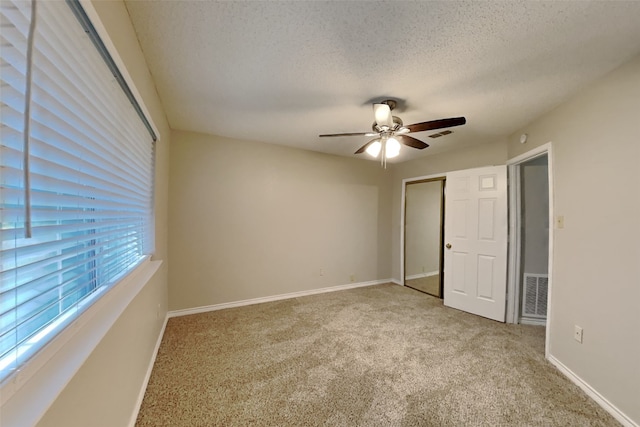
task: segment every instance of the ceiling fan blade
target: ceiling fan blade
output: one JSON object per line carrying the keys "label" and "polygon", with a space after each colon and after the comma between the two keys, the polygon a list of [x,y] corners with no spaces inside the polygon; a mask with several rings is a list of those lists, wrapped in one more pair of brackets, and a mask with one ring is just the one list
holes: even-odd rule
{"label": "ceiling fan blade", "polygon": [[373,104],[374,113],[375,121],[379,127],[385,126],[391,129],[394,125],[390,107],[386,104]]}
{"label": "ceiling fan blade", "polygon": [[353,136],[374,136],[378,135],[377,133],[367,132],[358,132],[354,133],[347,133],[327,134],[322,134],[318,136],[320,137],[332,137]]}
{"label": "ceiling fan blade", "polygon": [[458,117],[452,118],[442,119],[418,123],[406,126],[411,132],[419,132],[438,129],[464,125],[466,121],[465,117]]}
{"label": "ceiling fan blade", "polygon": [[358,154],[362,153],[374,142],[378,140],[378,138],[376,138],[368,142],[357,150],[354,154]]}
{"label": "ceiling fan blade", "polygon": [[395,135],[394,138],[395,138],[402,144],[418,149],[423,149],[428,147],[429,145],[428,144],[410,136],[404,135]]}

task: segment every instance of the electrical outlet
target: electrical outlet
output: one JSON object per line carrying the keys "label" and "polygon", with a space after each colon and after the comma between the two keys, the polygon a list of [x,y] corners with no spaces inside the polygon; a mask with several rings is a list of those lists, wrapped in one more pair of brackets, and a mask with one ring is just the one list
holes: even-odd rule
{"label": "electrical outlet", "polygon": [[564,227],[564,216],[562,215],[558,215],[556,218],[556,228],[559,229],[563,229]]}
{"label": "electrical outlet", "polygon": [[583,330],[580,326],[576,325],[574,325],[574,338],[577,342],[582,343],[583,341]]}
{"label": "electrical outlet", "polygon": [[324,272],[323,269],[320,269],[319,271],[319,275],[322,276],[324,276]]}
{"label": "electrical outlet", "polygon": [[158,303],[157,308],[157,314],[156,312],[157,318],[160,318],[161,305],[162,304]]}
{"label": "electrical outlet", "polygon": [[351,275],[350,276],[350,282],[355,282],[355,275],[353,274]]}

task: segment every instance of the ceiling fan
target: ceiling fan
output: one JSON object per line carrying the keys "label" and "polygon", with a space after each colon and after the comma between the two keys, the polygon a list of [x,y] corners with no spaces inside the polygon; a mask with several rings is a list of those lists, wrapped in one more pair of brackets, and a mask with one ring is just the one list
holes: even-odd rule
{"label": "ceiling fan", "polygon": [[376,158],[382,151],[381,162],[386,168],[386,159],[396,157],[399,153],[401,144],[418,149],[424,149],[429,145],[406,134],[464,125],[466,121],[465,117],[448,118],[423,122],[405,126],[399,117],[393,116],[391,112],[396,106],[396,100],[386,100],[379,103],[373,103],[374,121],[371,132],[342,133],[334,134],[322,134],[318,137],[366,136],[375,136],[375,138],[368,142],[357,150],[355,154],[366,152]]}

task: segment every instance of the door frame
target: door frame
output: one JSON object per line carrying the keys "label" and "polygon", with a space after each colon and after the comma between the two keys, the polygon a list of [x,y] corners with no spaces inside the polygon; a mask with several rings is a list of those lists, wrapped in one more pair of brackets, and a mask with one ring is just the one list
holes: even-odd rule
{"label": "door frame", "polygon": [[[400,284],[405,287],[405,230],[406,198],[406,190],[407,184],[432,181],[444,181],[446,186],[446,173],[445,173],[402,179],[401,209],[400,250]],[[441,288],[442,286],[442,266],[443,260],[441,255],[440,264],[439,266],[441,275]],[[441,242],[443,237],[442,235],[443,231],[442,229],[443,225],[441,222]],[[443,201],[442,199],[441,213],[444,208]],[[441,252],[442,252],[442,248],[440,248]]]}
{"label": "door frame", "polygon": [[518,279],[520,275],[521,253],[521,208],[520,203],[521,199],[520,176],[519,172],[521,164],[546,154],[548,165],[549,200],[549,233],[548,262],[548,284],[545,353],[545,357],[549,357],[549,340],[550,336],[553,275],[553,260],[555,217],[554,205],[553,166],[552,143],[548,142],[507,161],[508,187],[509,241],[507,275],[507,300],[506,323],[518,323],[519,313],[518,304],[519,296]]}

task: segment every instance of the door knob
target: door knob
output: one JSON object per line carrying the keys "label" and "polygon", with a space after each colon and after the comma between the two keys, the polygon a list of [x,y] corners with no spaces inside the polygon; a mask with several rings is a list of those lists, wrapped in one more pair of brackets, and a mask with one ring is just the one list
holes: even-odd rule
{"label": "door knob", "polygon": [[451,249],[452,245],[449,243],[447,243],[446,246],[447,249]]}

